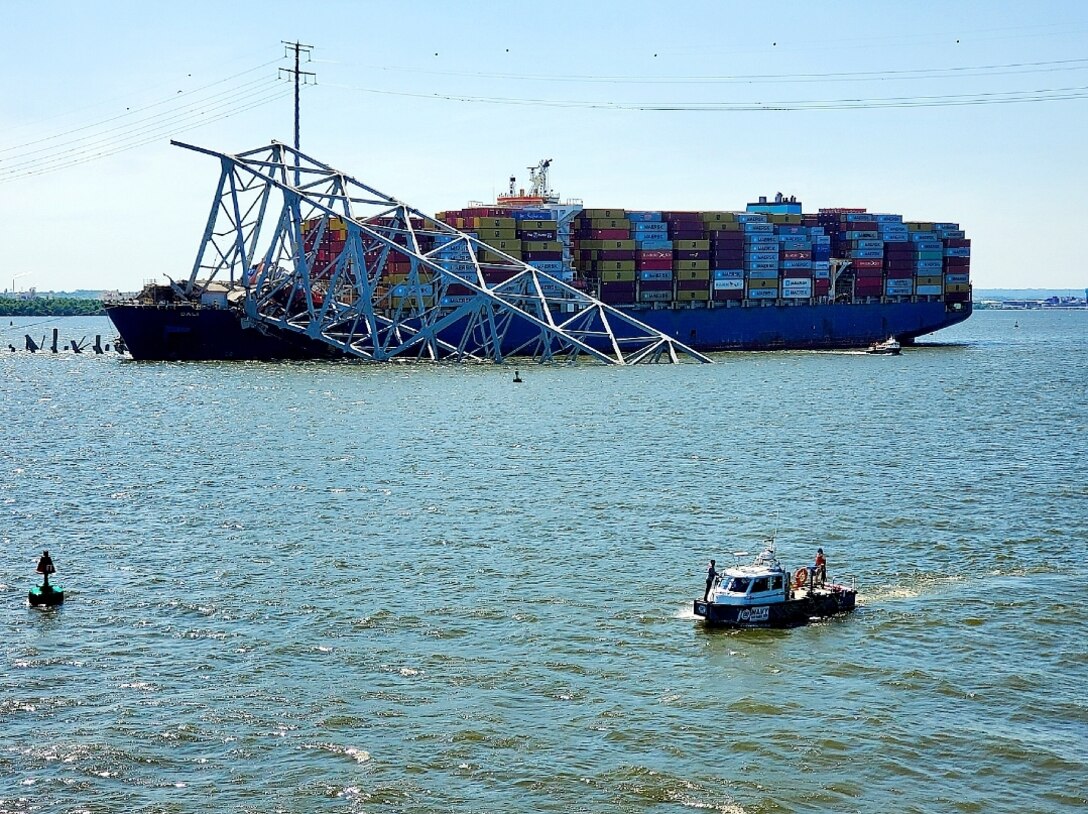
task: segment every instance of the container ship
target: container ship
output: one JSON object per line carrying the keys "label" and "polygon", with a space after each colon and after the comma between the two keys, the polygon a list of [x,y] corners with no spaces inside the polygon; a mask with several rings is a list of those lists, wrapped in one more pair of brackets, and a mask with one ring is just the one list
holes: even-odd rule
{"label": "container ship", "polygon": [[[697,351],[860,348],[893,337],[905,344],[966,319],[971,315],[970,241],[957,223],[909,220],[898,214],[870,212],[863,208],[825,208],[806,213],[800,201],[781,194],[748,203],[743,210],[685,211],[584,207],[580,201],[562,201],[548,186],[549,160],[530,168],[531,188],[518,190],[512,177],[509,190],[490,205],[477,204],[436,214],[433,219],[479,241],[481,259],[516,260],[545,273],[543,287],[574,288]],[[279,330],[253,319],[245,300],[254,296],[255,277],[182,289],[177,285],[150,285],[134,300],[107,304],[107,312],[135,359],[292,359],[342,356],[346,344],[324,341],[313,333]],[[426,309],[453,309],[479,292],[460,278],[397,260],[386,267],[374,308],[392,315],[410,298]],[[348,223],[327,213],[301,220],[305,251],[311,263],[309,307],[331,293],[317,269],[333,269],[350,244]],[[500,285],[518,270],[499,267],[481,273],[480,285]],[[516,326],[503,341],[514,355],[525,343]],[[363,266],[383,255],[379,248],[359,256]],[[418,248],[436,258],[441,253],[429,243]]]}

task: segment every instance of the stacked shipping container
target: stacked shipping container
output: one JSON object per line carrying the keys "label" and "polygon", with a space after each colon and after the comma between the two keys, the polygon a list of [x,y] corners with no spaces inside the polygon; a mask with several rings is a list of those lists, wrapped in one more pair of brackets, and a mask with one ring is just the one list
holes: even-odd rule
{"label": "stacked shipping container", "polygon": [[[863,209],[821,209],[817,214],[716,211],[630,211],[622,209],[582,209],[570,220],[562,209],[544,206],[533,208],[476,207],[439,213],[438,219],[477,238],[497,252],[480,252],[484,283],[498,284],[517,272],[505,263],[503,255],[520,259],[569,284],[587,287],[605,303],[626,306],[705,307],[708,303],[771,304],[820,302],[832,299],[831,257],[848,259],[853,299],[943,298],[951,302],[969,300],[970,242],[956,223],[904,221],[901,215],[870,213]],[[316,269],[334,261],[345,245],[346,225],[331,217],[316,253]],[[409,282],[412,261],[400,258],[386,267],[385,281],[394,299],[409,293],[398,288]],[[443,304],[455,304],[471,296],[472,290],[455,280],[447,285]],[[424,297],[437,296],[431,273],[422,268],[417,275]],[[304,233],[312,235],[318,221],[304,224]],[[545,293],[559,293],[559,284],[549,284]],[[370,253],[364,261],[377,263],[378,253]]]}

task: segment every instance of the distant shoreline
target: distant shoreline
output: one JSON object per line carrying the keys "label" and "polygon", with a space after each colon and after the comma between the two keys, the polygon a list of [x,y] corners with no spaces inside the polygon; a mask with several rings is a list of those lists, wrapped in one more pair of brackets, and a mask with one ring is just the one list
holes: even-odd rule
{"label": "distant shoreline", "polygon": [[105,316],[106,312],[102,301],[98,299],[40,297],[25,300],[6,297],[0,297],[0,316],[7,317],[17,316],[22,317]]}

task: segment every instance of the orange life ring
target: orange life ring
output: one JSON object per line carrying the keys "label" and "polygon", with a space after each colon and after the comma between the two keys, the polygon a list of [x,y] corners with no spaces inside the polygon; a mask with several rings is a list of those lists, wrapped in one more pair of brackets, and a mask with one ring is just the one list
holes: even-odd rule
{"label": "orange life ring", "polygon": [[796,571],[794,583],[797,588],[803,587],[808,581],[808,569],[805,567],[801,567]]}

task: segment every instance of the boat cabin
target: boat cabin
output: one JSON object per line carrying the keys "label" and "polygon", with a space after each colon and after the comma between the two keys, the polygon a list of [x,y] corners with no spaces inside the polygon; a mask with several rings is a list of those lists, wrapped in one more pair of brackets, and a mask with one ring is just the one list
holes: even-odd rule
{"label": "boat cabin", "polygon": [[790,586],[789,575],[777,560],[773,549],[767,548],[759,555],[751,565],[737,566],[725,569],[719,577],[712,589],[710,598],[713,603],[734,605],[763,604],[788,601],[790,594]]}

